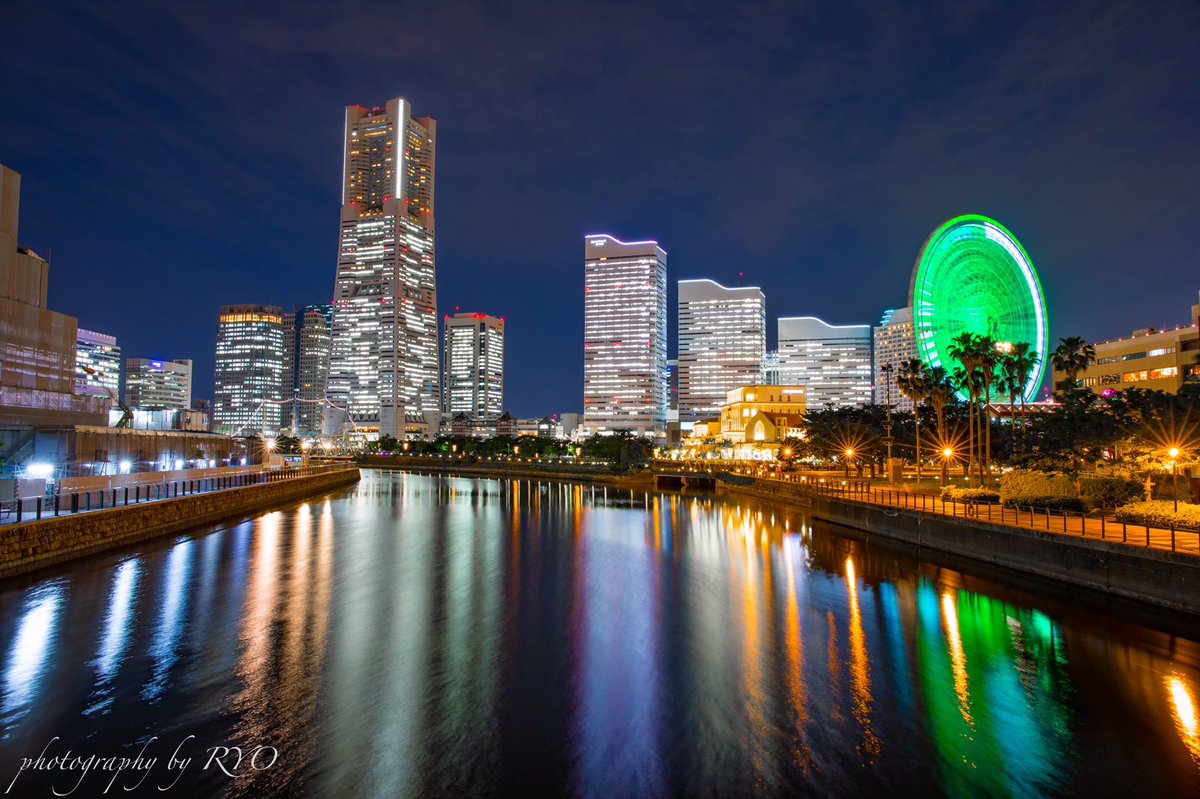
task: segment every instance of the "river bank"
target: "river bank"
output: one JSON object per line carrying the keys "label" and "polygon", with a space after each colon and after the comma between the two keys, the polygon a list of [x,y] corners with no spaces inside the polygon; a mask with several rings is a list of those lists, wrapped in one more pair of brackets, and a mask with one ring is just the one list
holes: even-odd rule
{"label": "river bank", "polygon": [[623,474],[614,474],[608,467],[570,464],[544,464],[503,461],[493,463],[465,460],[454,461],[443,458],[412,456],[395,456],[391,457],[361,457],[355,462],[362,468],[405,471],[429,474],[441,474],[476,477],[559,480],[573,482],[584,482],[624,488],[653,490],[654,486],[654,476],[649,470]]}
{"label": "river bank", "polygon": [[0,530],[0,578],[25,574],[51,565],[204,525],[268,510],[285,503],[326,492],[357,482],[360,476],[358,468],[346,468],[265,483],[51,518],[11,525]]}

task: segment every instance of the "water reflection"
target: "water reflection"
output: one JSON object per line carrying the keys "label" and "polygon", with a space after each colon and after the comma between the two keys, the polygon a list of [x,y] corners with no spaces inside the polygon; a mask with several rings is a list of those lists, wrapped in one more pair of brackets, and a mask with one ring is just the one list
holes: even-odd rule
{"label": "water reflection", "polygon": [[718,498],[564,484],[370,474],[357,489],[180,539],[146,544],[134,553],[66,566],[52,579],[0,589],[0,637],[5,665],[0,770],[57,734],[76,751],[196,734],[200,745],[278,746],[281,762],[269,771],[195,785],[196,793],[254,796],[675,795],[911,794],[1022,796],[1119,793],[1190,795],[1200,791],[1200,734],[1196,691],[1200,650],[1187,640],[1061,605],[838,536],[792,510]]}
{"label": "water reflection", "polygon": [[5,691],[2,708],[6,729],[30,710],[47,675],[54,665],[50,661],[53,649],[58,618],[64,592],[62,582],[52,581],[30,591],[10,647],[5,677]]}

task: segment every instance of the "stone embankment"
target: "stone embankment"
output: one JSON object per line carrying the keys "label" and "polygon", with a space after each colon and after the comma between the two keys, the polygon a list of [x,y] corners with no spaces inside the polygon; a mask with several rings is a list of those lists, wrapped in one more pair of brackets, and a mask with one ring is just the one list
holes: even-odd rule
{"label": "stone embankment", "polygon": [[301,477],[126,506],[26,522],[0,528],[0,578],[21,574],[64,561],[131,544],[154,537],[179,532],[224,520],[264,511],[285,503],[328,492],[355,483],[359,478],[358,468],[345,468]]}
{"label": "stone embankment", "polygon": [[745,485],[722,485],[722,491],[782,502],[807,509],[812,517],[866,533],[867,540],[874,536],[960,556],[983,563],[1124,598],[1200,615],[1200,558],[1194,554],[1166,551],[1117,542],[1097,540],[1033,529],[888,506],[822,494],[800,485],[761,480]]}
{"label": "stone embankment", "polygon": [[489,463],[485,461],[455,460],[412,456],[362,458],[358,460],[359,465],[365,468],[398,470],[418,473],[441,474],[469,477],[574,481],[629,488],[653,489],[654,483],[653,475],[649,472],[637,472],[625,474],[615,474],[606,467],[569,464],[545,464],[504,461]]}

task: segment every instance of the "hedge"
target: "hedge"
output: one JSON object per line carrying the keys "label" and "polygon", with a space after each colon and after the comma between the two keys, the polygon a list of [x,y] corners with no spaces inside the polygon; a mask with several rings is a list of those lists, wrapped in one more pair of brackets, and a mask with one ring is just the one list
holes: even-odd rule
{"label": "hedge", "polygon": [[1125,505],[1144,496],[1144,487],[1143,483],[1115,477],[1092,477],[1081,480],[1082,495],[1091,507],[1113,508]]}
{"label": "hedge", "polygon": [[942,489],[941,495],[944,500],[957,501],[970,501],[997,502],[1001,499],[999,492],[990,489],[980,488],[958,488],[949,486]]}
{"label": "hedge", "polygon": [[1014,471],[1002,475],[1000,482],[1000,501],[1007,507],[1030,506],[1034,507],[1078,511],[1082,512],[1088,509],[1086,502],[1077,495],[1074,483],[1065,476],[1032,471]]}
{"label": "hedge", "polygon": [[1173,525],[1177,528],[1200,530],[1200,504],[1179,503],[1178,512],[1174,512],[1174,502],[1163,500],[1132,502],[1116,509],[1115,514],[1117,521],[1161,527],[1169,527]]}

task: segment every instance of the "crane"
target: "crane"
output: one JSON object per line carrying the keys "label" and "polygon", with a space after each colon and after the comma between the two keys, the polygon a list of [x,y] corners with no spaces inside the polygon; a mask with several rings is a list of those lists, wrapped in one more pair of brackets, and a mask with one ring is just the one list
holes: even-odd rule
{"label": "crane", "polygon": [[[109,395],[114,405],[120,408],[122,412],[122,416],[114,426],[116,428],[123,429],[128,427],[133,415],[131,410],[123,403],[119,399],[114,391],[106,385],[101,384],[105,389]],[[80,368],[88,374],[94,377],[98,376],[96,370],[82,364]]]}

